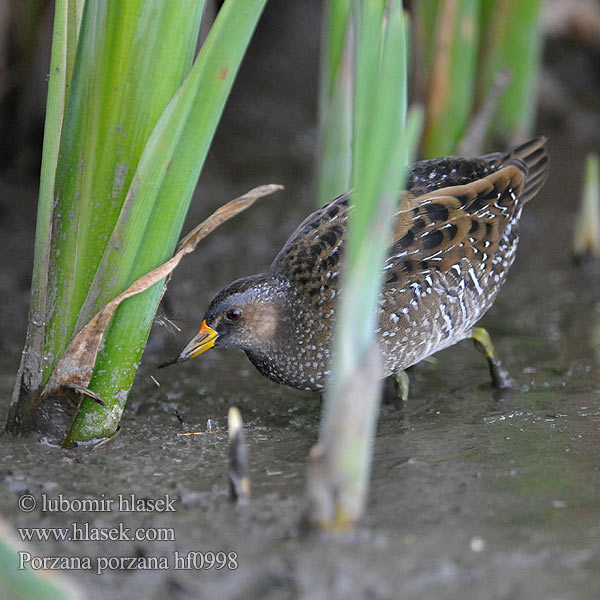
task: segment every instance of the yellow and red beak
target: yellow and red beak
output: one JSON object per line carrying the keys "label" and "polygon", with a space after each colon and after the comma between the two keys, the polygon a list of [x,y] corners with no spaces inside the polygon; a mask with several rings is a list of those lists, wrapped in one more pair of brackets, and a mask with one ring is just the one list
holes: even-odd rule
{"label": "yellow and red beak", "polygon": [[197,356],[209,349],[213,347],[218,336],[218,333],[213,329],[207,325],[205,320],[203,320],[201,327],[195,337],[191,340],[178,357],[177,362],[183,362],[189,359]]}

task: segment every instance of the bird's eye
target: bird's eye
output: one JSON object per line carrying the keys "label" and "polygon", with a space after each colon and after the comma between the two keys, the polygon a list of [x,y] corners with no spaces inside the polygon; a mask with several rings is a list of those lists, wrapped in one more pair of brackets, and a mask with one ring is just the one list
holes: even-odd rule
{"label": "bird's eye", "polygon": [[237,321],[240,319],[242,315],[242,311],[238,309],[231,309],[226,312],[226,319],[229,321]]}

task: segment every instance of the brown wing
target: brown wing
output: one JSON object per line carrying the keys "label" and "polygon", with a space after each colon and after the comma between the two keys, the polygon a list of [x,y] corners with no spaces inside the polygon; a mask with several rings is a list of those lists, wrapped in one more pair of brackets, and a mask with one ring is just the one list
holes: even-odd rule
{"label": "brown wing", "polygon": [[[544,146],[546,138],[538,138],[518,147],[508,153],[488,155],[472,162],[471,169],[480,170],[483,163],[489,166],[484,170],[490,174],[464,184],[443,187],[416,196],[406,191],[396,218],[384,279],[387,286],[400,288],[433,270],[447,270],[464,258],[468,258],[471,264],[479,266],[478,273],[489,274],[500,243],[524,204],[538,192],[546,177],[547,157]],[[271,272],[279,273],[304,290],[320,304],[333,299],[337,288],[343,244],[346,234],[350,195],[346,193],[320,208],[306,218],[291,236],[271,265]],[[424,161],[413,166],[413,171],[423,178],[431,161]],[[467,170],[463,164],[459,174],[462,181]],[[444,180],[452,182],[451,168]]]}
{"label": "brown wing", "polygon": [[387,263],[385,282],[388,287],[403,288],[412,281],[435,270],[446,271],[466,257],[472,266],[477,266],[478,278],[485,279],[499,262],[493,261],[516,236],[512,225],[519,217],[522,206],[537,194],[543,185],[547,176],[548,157],[545,149],[546,137],[541,137],[529,141],[508,152],[487,155],[474,162],[479,166],[483,162],[489,165],[489,174],[466,184],[440,188],[415,197],[409,195],[397,215],[392,245]]}
{"label": "brown wing", "polygon": [[271,272],[282,273],[291,281],[300,285],[312,298],[321,295],[325,287],[336,289],[343,244],[347,229],[347,217],[349,209],[349,193],[346,193],[315,211],[302,222],[288,240],[271,265]]}
{"label": "brown wing", "polygon": [[418,197],[406,198],[404,208],[398,212],[389,258],[385,266],[386,271],[385,284],[401,288],[412,280],[435,270],[446,271],[466,257],[472,265],[486,265],[480,269],[482,273],[489,274],[500,242],[521,204],[518,199],[523,190],[525,175],[517,166],[508,166],[472,183],[440,189]]}
{"label": "brown wing", "polygon": [[[385,283],[402,288],[411,280],[432,270],[447,270],[465,256],[473,262],[485,263],[488,272],[499,242],[518,205],[517,200],[523,189],[524,172],[515,166],[508,166],[469,184],[444,188],[416,197],[406,194],[401,203],[403,207],[397,214],[386,270]],[[311,214],[296,230],[273,262],[271,270],[282,272],[292,281],[301,285],[310,296],[319,296],[324,288],[336,288],[347,224],[348,206],[348,195],[343,195]]]}

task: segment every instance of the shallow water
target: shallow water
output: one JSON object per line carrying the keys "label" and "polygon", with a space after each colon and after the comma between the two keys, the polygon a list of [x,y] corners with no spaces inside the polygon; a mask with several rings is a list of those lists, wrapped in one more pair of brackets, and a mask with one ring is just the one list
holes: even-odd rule
{"label": "shallow water", "polygon": [[[366,598],[481,599],[539,598],[568,600],[600,597],[600,267],[574,268],[569,252],[585,152],[597,141],[575,142],[549,122],[541,121],[537,131],[550,133],[551,174],[545,189],[525,210],[518,258],[494,307],[483,320],[516,385],[502,394],[491,388],[485,361],[467,341],[412,369],[410,399],[401,409],[383,405],[377,437],[368,514],[355,536],[338,542],[300,536],[297,524],[302,512],[306,457],[317,436],[320,414],[320,397],[279,386],[262,378],[241,353],[216,349],[191,362],[157,372],[154,365],[177,352],[193,334],[212,295],[232,279],[264,269],[299,220],[311,209],[311,150],[314,145],[313,110],[305,108],[314,94],[314,79],[296,82],[297,90],[286,91],[287,119],[272,123],[265,116],[273,105],[245,109],[246,122],[239,115],[245,94],[257,83],[248,74],[239,86],[199,187],[189,229],[215,206],[257,184],[272,181],[285,183],[286,192],[261,204],[214,234],[178,270],[169,291],[168,310],[183,331],[175,336],[158,327],[152,337],[123,418],[121,434],[100,450],[62,450],[27,439],[0,436],[0,513],[14,533],[18,527],[67,527],[74,521],[96,527],[173,528],[176,541],[37,542],[32,553],[41,556],[90,556],[94,569],[65,572],[95,599],[114,598]],[[24,337],[36,182],[2,186],[3,271],[0,275],[3,364],[0,371],[1,414],[6,410]],[[16,500],[27,492],[40,503],[43,495],[72,499],[127,496],[174,499],[175,512],[121,512],[91,513],[19,511]],[[238,406],[245,420],[253,498],[247,506],[233,506],[228,500],[226,414],[230,405]],[[237,569],[174,569],[174,553],[185,556],[190,551],[237,552]],[[169,570],[107,570],[96,576],[99,556],[168,557]],[[180,432],[205,431],[208,418],[216,423],[216,432],[180,438]],[[267,124],[258,150],[244,135],[256,136],[266,119]],[[14,196],[25,204],[20,212],[8,209]],[[237,128],[240,122],[251,123],[243,136]],[[277,43],[294,44],[281,33]],[[276,74],[285,67],[270,60]]]}

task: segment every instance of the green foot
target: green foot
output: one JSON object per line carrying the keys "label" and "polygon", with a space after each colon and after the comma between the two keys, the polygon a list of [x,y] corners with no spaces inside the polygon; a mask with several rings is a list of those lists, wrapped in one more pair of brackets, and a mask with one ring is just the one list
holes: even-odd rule
{"label": "green foot", "polygon": [[510,381],[507,373],[503,368],[499,359],[496,353],[489,334],[486,329],[479,327],[473,328],[472,337],[477,349],[484,354],[488,362],[493,386],[499,388],[506,388],[510,387]]}
{"label": "green foot", "polygon": [[401,370],[393,375],[394,386],[396,394],[396,399],[402,402],[402,403],[408,401],[409,385],[409,377],[406,371]]}

